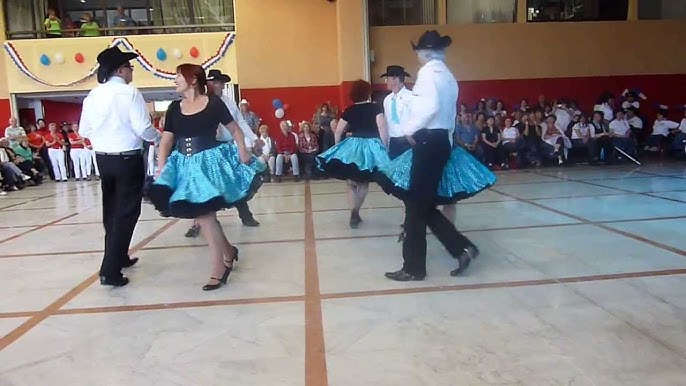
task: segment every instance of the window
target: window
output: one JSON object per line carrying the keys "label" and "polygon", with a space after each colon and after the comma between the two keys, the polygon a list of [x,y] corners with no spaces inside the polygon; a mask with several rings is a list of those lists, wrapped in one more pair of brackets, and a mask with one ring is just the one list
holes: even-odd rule
{"label": "window", "polygon": [[63,37],[84,36],[84,31],[80,28],[89,19],[96,23],[87,36],[112,35],[122,35],[154,33],[195,32],[222,31],[232,30],[234,22],[234,9],[233,0],[48,0],[38,1],[16,0],[4,0],[8,34],[9,39],[44,37],[44,22],[49,9],[55,9],[59,22],[51,28],[61,28]]}
{"label": "window", "polygon": [[686,1],[682,0],[639,0],[638,5],[638,19],[643,20],[672,19],[686,19]]}
{"label": "window", "polygon": [[387,26],[436,24],[436,4],[437,0],[368,0],[369,21],[372,26]]}
{"label": "window", "polygon": [[527,21],[532,22],[552,22],[575,21],[604,21],[627,20],[629,0],[527,0]]}
{"label": "window", "polygon": [[516,21],[516,6],[517,0],[447,0],[447,21],[449,24],[468,23],[512,23]]}

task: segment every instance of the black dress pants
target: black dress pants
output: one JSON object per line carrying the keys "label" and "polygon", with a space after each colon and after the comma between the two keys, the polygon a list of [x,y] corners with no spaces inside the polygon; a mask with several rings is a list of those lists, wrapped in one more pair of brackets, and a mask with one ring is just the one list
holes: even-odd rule
{"label": "black dress pants", "polygon": [[467,238],[457,231],[456,227],[436,208],[437,190],[444,168],[450,156],[451,148],[448,130],[429,130],[423,129],[414,134],[416,144],[413,148],[413,157],[409,197],[406,202],[405,237],[403,244],[403,270],[410,275],[426,275],[426,252],[427,248],[426,235],[427,226],[453,257],[458,257],[471,243]]}
{"label": "black dress pants", "polygon": [[121,270],[129,258],[128,252],[133,233],[141,212],[141,205],[145,176],[144,158],[141,154],[135,155],[107,155],[97,154],[96,158],[100,172],[102,193],[103,217],[103,223],[105,230],[105,251],[99,275],[109,278],[118,278],[122,276]]}
{"label": "black dress pants", "polygon": [[411,149],[411,146],[405,137],[391,137],[389,141],[389,155],[390,159],[394,159],[401,155],[408,150]]}

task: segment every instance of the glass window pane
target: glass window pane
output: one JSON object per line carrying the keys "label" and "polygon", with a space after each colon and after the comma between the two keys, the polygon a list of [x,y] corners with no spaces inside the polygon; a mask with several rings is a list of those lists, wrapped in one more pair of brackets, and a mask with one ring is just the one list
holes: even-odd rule
{"label": "glass window pane", "polygon": [[686,1],[682,0],[639,0],[638,7],[638,16],[640,20],[678,19],[686,19]]}
{"label": "glass window pane", "polygon": [[368,0],[368,7],[370,23],[373,26],[380,26],[436,24],[436,2],[442,0]]}
{"label": "glass window pane", "polygon": [[447,0],[447,21],[449,24],[466,23],[510,23],[515,22],[516,10],[516,0]]}
{"label": "glass window pane", "polygon": [[628,13],[628,4],[629,0],[527,0],[527,21],[534,22],[541,22],[582,21],[603,21],[626,20]]}

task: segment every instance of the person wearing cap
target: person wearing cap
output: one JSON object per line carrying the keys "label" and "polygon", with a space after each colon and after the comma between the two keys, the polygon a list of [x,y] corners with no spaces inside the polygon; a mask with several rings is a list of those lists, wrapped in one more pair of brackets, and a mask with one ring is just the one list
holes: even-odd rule
{"label": "person wearing cap", "polygon": [[141,92],[130,84],[133,79],[133,67],[129,61],[139,56],[132,52],[123,52],[117,46],[104,49],[97,57],[98,66],[97,79],[100,84],[93,89],[84,100],[79,124],[81,135],[89,140],[95,152],[101,179],[103,214],[103,222],[105,230],[105,242],[104,255],[100,271],[100,281],[102,285],[123,286],[130,281],[122,275],[122,269],[133,266],[139,260],[128,255],[131,239],[140,214],[145,176],[144,159],[142,153],[142,141],[158,142],[159,134],[152,125],[149,112]]}
{"label": "person wearing cap", "polygon": [[[243,133],[245,145],[249,153],[252,153],[257,137],[253,132],[248,124],[240,113],[240,109],[233,100],[223,93],[225,84],[231,82],[231,77],[217,69],[213,69],[208,72],[206,79],[209,85],[214,91],[215,95],[219,97],[224,103],[233,117],[236,117],[236,122]],[[261,224],[254,218],[246,200],[235,205],[243,225],[251,227],[256,227]],[[218,131],[219,133],[217,139],[222,142],[233,142],[234,140],[229,130],[220,124]],[[198,237],[200,233],[200,226],[196,219],[191,227],[185,234],[186,237]]]}
{"label": "person wearing cap", "polygon": [[425,32],[413,48],[422,66],[418,73],[412,92],[409,117],[400,127],[413,149],[377,169],[377,181],[386,192],[403,200],[405,204],[405,221],[402,253],[404,262],[401,270],[385,273],[386,278],[397,281],[421,281],[426,277],[427,226],[453,257],[458,260],[458,267],[451,272],[452,277],[463,272],[478,254],[478,249],[465,236],[458,232],[453,223],[437,209],[438,205],[454,204],[458,200],[472,196],[495,182],[495,176],[461,147],[452,148],[452,134],[454,130],[457,112],[458,86],[457,81],[445,63],[445,50],[453,42],[449,36],[441,36],[436,30]]}
{"label": "person wearing cap", "polygon": [[401,123],[405,122],[409,113],[409,104],[412,97],[412,92],[405,87],[405,78],[410,77],[403,67],[398,65],[390,65],[381,77],[385,79],[387,88],[392,92],[384,98],[383,104],[384,110],[384,115],[386,119],[389,133],[389,156],[392,160],[411,148],[411,147],[401,129]]}
{"label": "person wearing cap", "polygon": [[239,104],[240,112],[244,121],[245,121],[253,132],[256,133],[258,129],[261,119],[254,112],[250,110],[250,106],[248,101],[246,99],[242,99]]}

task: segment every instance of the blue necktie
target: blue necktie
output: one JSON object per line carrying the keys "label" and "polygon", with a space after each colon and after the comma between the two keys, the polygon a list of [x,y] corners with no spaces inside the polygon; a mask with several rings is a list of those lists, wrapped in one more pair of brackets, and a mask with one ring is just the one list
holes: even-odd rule
{"label": "blue necktie", "polygon": [[396,101],[397,97],[393,97],[392,99],[391,108],[391,118],[393,123],[397,124],[401,123],[399,121],[399,117],[397,111],[397,105]]}

